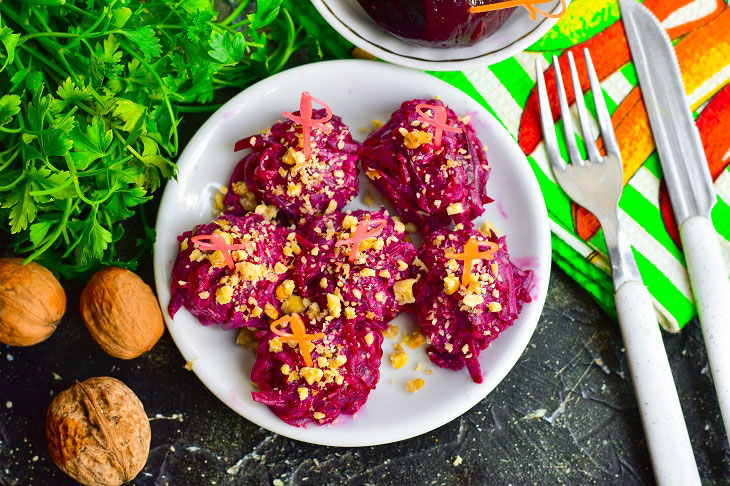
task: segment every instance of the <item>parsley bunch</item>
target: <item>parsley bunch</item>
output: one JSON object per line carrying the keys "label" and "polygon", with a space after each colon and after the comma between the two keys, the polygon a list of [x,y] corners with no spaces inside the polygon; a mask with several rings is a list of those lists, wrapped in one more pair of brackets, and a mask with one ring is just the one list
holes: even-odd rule
{"label": "parsley bunch", "polygon": [[[181,114],[212,111],[216,89],[243,87],[280,70],[304,41],[281,0],[257,0],[254,9],[249,0],[242,0],[224,20],[220,20],[211,0],[0,0],[0,230],[12,233],[12,249],[69,276],[110,264],[135,267],[138,255],[119,260],[116,244],[125,236],[125,221],[134,216],[166,178],[174,176]],[[148,245],[155,235],[143,220]]]}

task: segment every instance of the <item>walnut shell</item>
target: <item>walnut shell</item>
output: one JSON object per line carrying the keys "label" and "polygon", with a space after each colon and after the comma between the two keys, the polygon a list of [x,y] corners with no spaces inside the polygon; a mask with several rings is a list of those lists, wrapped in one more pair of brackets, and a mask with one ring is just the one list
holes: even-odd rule
{"label": "walnut shell", "polygon": [[95,377],[75,384],[55,397],[49,407],[46,419],[46,434],[50,456],[62,471],[80,483],[92,486],[116,486],[131,480],[141,471],[147,461],[151,437],[150,424],[142,404],[134,392],[119,380],[109,377]]}
{"label": "walnut shell", "polygon": [[136,274],[128,270],[117,267],[109,267],[95,273],[81,294],[80,303],[80,310],[82,318],[93,339],[109,354],[117,358],[130,359],[137,357],[152,348],[163,334],[164,330],[162,315],[158,302],[150,287]]}
{"label": "walnut shell", "polygon": [[0,342],[13,346],[30,346],[46,340],[55,330],[66,310],[66,295],[60,283],[48,269],[34,262],[24,265],[21,258],[0,258]]}

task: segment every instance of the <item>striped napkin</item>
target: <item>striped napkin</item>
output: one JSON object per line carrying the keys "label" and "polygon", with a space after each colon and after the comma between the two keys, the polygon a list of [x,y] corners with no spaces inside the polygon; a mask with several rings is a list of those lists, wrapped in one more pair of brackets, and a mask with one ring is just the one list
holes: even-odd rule
{"label": "striped napkin", "polygon": [[[462,72],[431,73],[474,97],[500,121],[524,151],[541,187],[551,221],[554,261],[586,289],[609,314],[615,315],[612,284],[604,239],[595,217],[569,200],[554,180],[542,141],[535,86],[535,58],[542,58],[546,67],[556,54],[563,64],[570,49],[580,61],[584,46],[590,49],[612,117],[623,159],[626,185],[620,204],[620,217],[635,254],[642,277],[654,299],[660,323],[668,331],[677,332],[696,314],[684,258],[645,111],[616,1],[606,0],[573,0],[568,11],[549,33],[526,51],[495,65]],[[644,4],[657,15],[675,43],[688,98],[702,137],[718,197],[713,217],[728,268],[730,263],[730,83],[730,10],[725,0],[644,0]],[[330,29],[308,2],[291,1],[284,3],[305,19],[305,27],[318,38],[327,54],[334,57],[348,57],[353,47]],[[545,72],[549,90],[555,84],[551,69]],[[587,89],[587,79],[581,60],[579,71]],[[585,103],[592,109],[591,93],[586,92]],[[561,140],[562,123],[555,126]],[[562,72],[569,76],[566,63]],[[559,113],[555,103],[553,113]]]}

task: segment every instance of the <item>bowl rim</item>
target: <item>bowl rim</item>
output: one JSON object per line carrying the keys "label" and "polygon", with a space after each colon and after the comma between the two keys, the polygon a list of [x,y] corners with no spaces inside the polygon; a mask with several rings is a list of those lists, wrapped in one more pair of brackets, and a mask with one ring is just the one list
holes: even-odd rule
{"label": "bowl rim", "polygon": [[[501,48],[469,57],[456,57],[449,59],[438,60],[402,54],[367,39],[353,27],[338,16],[331,8],[327,0],[311,0],[316,9],[335,30],[353,44],[371,54],[379,58],[395,64],[414,69],[444,71],[457,71],[465,69],[488,66],[502,61],[524,50],[544,36],[560,19],[541,16],[536,24],[520,38]],[[383,34],[407,44],[407,42],[381,28],[377,27]],[[554,13],[561,7],[559,3],[548,13]],[[442,48],[444,49],[458,51],[464,48]],[[570,4],[571,0],[566,0],[566,9]]]}

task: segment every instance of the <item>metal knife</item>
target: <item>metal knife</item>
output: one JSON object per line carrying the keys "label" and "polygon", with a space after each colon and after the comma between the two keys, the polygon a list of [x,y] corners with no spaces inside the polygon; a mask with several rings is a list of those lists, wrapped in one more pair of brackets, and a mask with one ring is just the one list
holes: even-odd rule
{"label": "metal knife", "polygon": [[730,280],[724,262],[717,234],[711,220],[711,211],[716,202],[716,196],[700,136],[687,101],[677,58],[670,39],[654,14],[636,0],[619,0],[623,21],[652,129],[674,213],[679,229],[709,360],[726,432],[730,436]]}

